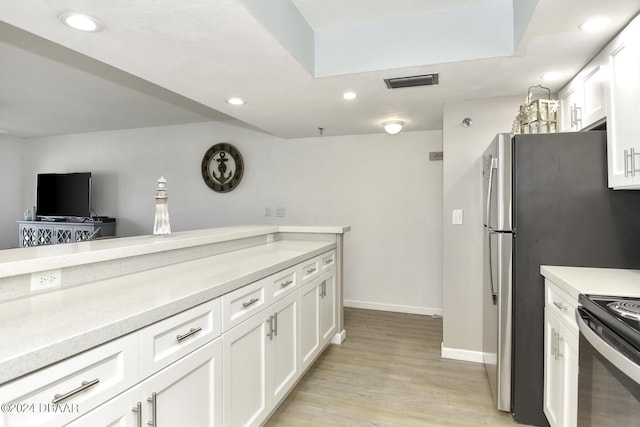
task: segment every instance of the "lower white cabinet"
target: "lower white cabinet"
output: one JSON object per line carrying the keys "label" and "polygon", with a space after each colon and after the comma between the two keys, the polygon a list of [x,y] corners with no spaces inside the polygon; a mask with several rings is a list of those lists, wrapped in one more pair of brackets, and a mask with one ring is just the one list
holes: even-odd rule
{"label": "lower white cabinet", "polygon": [[260,425],[275,406],[288,392],[297,379],[299,371],[297,348],[298,333],[297,325],[298,293],[292,293],[224,334],[223,339],[223,355],[225,363],[223,386],[225,394],[224,403],[224,425],[230,427]]}
{"label": "lower white cabinet", "polygon": [[146,426],[181,426],[200,427],[222,426],[222,349],[221,339],[219,338],[202,347],[162,370],[125,392],[108,401],[69,425],[73,427],[121,426],[141,427]]}
{"label": "lower white cabinet", "polygon": [[579,342],[576,334],[577,326],[572,317],[575,312],[575,303],[567,303],[568,299],[563,299],[563,293],[547,280],[546,285],[547,302],[544,310],[545,318],[544,341],[545,345],[544,356],[544,412],[551,427],[575,427],[577,423],[578,350]]}
{"label": "lower white cabinet", "polygon": [[310,365],[336,332],[336,292],[335,269],[319,277],[300,289],[300,361],[303,371]]}

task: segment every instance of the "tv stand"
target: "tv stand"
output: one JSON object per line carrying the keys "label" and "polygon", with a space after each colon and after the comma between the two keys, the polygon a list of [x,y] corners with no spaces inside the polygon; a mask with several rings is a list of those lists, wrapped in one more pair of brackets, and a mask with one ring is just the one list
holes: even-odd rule
{"label": "tv stand", "polygon": [[80,242],[102,237],[113,237],[116,233],[116,221],[112,217],[107,220],[91,220],[83,222],[75,220],[69,221],[18,221],[19,231],[19,247],[27,247],[63,243]]}

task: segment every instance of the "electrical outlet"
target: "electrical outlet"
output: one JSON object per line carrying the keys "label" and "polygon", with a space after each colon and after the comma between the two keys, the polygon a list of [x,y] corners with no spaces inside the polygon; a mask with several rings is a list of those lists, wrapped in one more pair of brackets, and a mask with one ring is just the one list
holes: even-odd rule
{"label": "electrical outlet", "polygon": [[57,269],[55,270],[51,270],[39,272],[32,273],[31,278],[31,292],[44,290],[59,287],[61,286],[61,269]]}
{"label": "electrical outlet", "polygon": [[275,212],[275,216],[278,217],[285,217],[286,215],[286,209],[283,207],[277,207]]}
{"label": "electrical outlet", "polygon": [[267,207],[265,207],[265,211],[264,216],[266,217],[270,217],[272,215],[271,208]]}

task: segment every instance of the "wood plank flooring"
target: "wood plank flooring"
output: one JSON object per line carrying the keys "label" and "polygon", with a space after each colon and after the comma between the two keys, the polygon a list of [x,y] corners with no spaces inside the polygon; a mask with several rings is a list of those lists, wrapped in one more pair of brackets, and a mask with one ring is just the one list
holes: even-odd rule
{"label": "wood plank flooring", "polygon": [[483,365],[475,363],[441,359],[442,319],[424,316],[345,308],[345,325],[348,339],[340,346],[331,345],[301,380],[267,423],[267,427],[360,426],[453,426],[510,425],[514,423],[510,415],[495,409]]}

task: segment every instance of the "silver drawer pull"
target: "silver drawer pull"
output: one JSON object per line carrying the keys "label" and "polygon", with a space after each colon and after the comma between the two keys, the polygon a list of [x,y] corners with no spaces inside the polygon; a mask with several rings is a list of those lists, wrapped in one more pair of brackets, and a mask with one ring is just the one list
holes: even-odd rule
{"label": "silver drawer pull", "polygon": [[250,301],[242,303],[243,307],[245,308],[259,301],[259,298],[254,298],[250,300]]}
{"label": "silver drawer pull", "polygon": [[287,287],[288,286],[293,283],[293,280],[289,280],[280,284],[281,288]]}
{"label": "silver drawer pull", "polygon": [[191,328],[190,331],[185,334],[176,336],[177,341],[180,342],[185,339],[201,331],[203,329],[200,327],[196,328]]}
{"label": "silver drawer pull", "polygon": [[567,311],[568,307],[563,304],[558,302],[553,302],[553,303],[556,307],[562,311]]}
{"label": "silver drawer pull", "polygon": [[330,264],[333,260],[333,258],[327,258],[329,259],[325,259],[325,264]]}
{"label": "silver drawer pull", "polygon": [[64,394],[58,394],[54,395],[54,399],[52,401],[53,404],[57,404],[74,396],[82,392],[99,383],[99,379],[97,378],[91,381],[82,381],[81,386]]}
{"label": "silver drawer pull", "polygon": [[314,267],[314,268],[309,269],[307,270],[307,274],[311,274],[315,272],[318,269]]}

